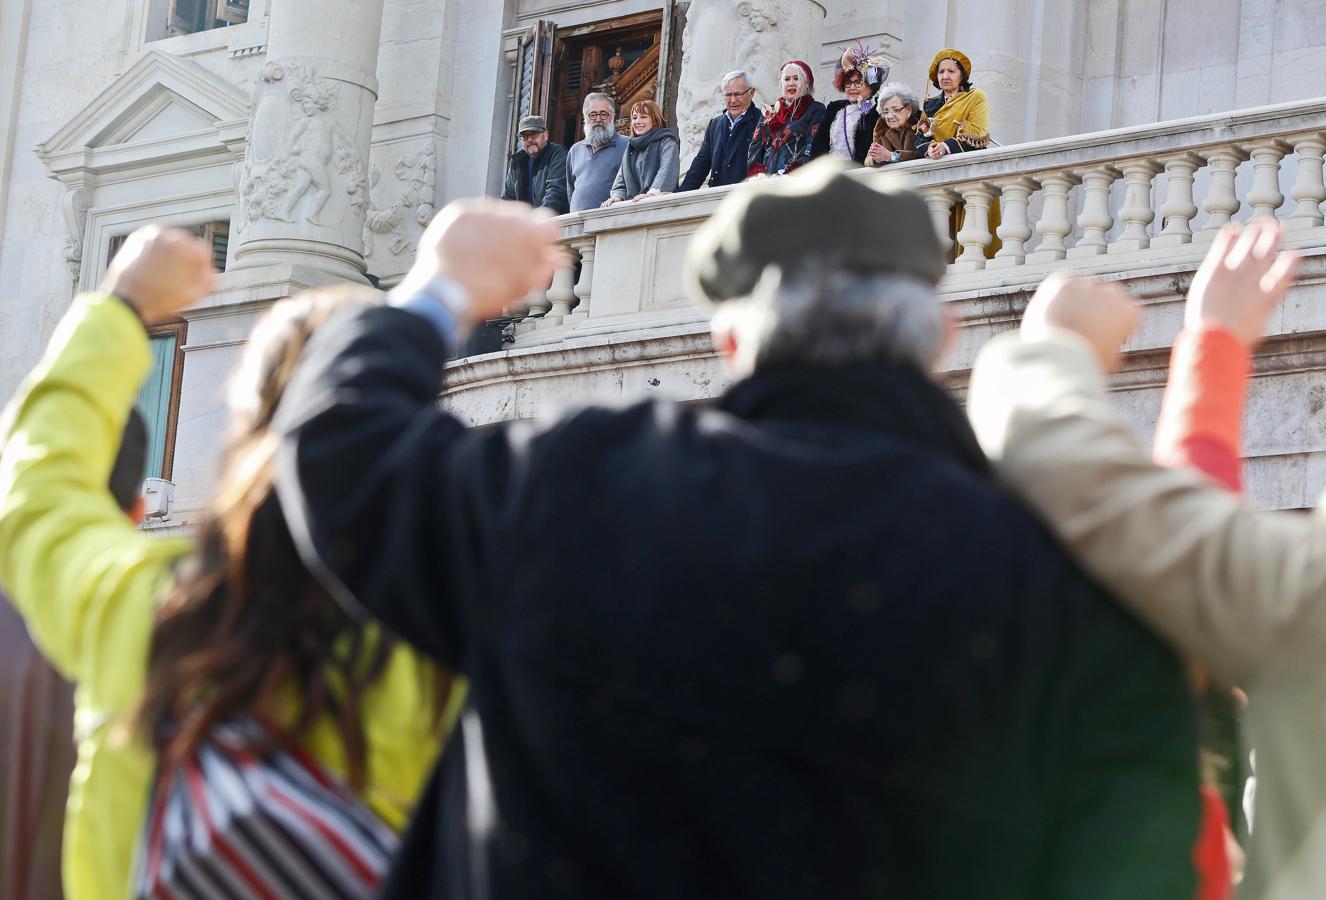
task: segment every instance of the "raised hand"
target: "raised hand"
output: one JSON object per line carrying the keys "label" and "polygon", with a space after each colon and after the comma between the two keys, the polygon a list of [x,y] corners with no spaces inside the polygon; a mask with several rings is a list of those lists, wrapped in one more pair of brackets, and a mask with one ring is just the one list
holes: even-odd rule
{"label": "raised hand", "polygon": [[1136,328],[1140,320],[1140,309],[1136,300],[1118,284],[1074,277],[1058,272],[1048,277],[1036,292],[1024,313],[1021,329],[1023,336],[1033,340],[1051,335],[1056,330],[1074,332],[1088,341],[1104,371],[1109,372],[1117,368],[1119,347]]}
{"label": "raised hand", "polygon": [[102,284],[103,290],[128,302],[145,322],[164,320],[197,303],[211,291],[215,277],[210,247],[202,240],[182,229],[148,225],[133,232],[111,262]]}
{"label": "raised hand", "polygon": [[1255,220],[1241,228],[1233,223],[1221,230],[1197,272],[1189,290],[1185,316],[1185,327],[1196,328],[1208,323],[1220,325],[1230,331],[1250,348],[1262,339],[1268,318],[1296,277],[1299,260],[1296,253],[1279,251],[1282,237],[1281,225],[1273,220]]}
{"label": "raised hand", "polygon": [[533,289],[545,287],[566,255],[559,242],[559,230],[548,211],[517,202],[482,199],[453,202],[442,209],[421,237],[417,259],[401,286],[407,291],[439,275],[451,279],[464,290],[469,303],[466,316],[471,325],[500,315],[503,308],[523,300]]}

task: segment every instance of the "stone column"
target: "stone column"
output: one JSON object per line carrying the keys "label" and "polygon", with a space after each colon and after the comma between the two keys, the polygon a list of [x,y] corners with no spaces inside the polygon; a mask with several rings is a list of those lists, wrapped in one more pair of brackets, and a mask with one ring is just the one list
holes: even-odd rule
{"label": "stone column", "polygon": [[[700,0],[693,0],[688,11],[682,42],[683,53],[677,100],[678,131],[684,168],[700,147],[707,121],[723,109],[719,80],[726,72],[739,68],[747,71],[756,90],[753,102],[766,107],[780,96],[779,71],[782,64],[792,58],[801,59],[817,72],[822,51],[821,31],[826,8],[814,0]],[[816,84],[816,93],[824,97],[832,93],[831,85]]]}
{"label": "stone column", "polygon": [[384,0],[282,0],[271,5],[268,58],[256,85],[245,159],[235,166],[239,209],[234,221],[238,243],[233,257],[237,269],[276,264],[308,267],[338,278],[363,281],[365,272],[363,230],[368,199],[368,159],[377,89],[376,71]]}

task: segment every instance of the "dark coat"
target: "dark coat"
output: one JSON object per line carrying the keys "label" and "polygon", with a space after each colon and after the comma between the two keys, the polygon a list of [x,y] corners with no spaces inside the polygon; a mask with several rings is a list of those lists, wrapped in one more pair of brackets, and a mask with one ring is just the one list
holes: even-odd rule
{"label": "dark coat", "polygon": [[761,120],[760,110],[753,102],[738,120],[730,135],[726,111],[709,120],[702,143],[678,189],[682,191],[695,190],[707,183],[712,187],[739,183],[747,177],[747,153],[751,135]]}
{"label": "dark coat", "polygon": [[1182,662],[1073,567],[1042,527],[994,482],[958,406],[915,368],[770,371],[737,384],[709,408],[655,401],[615,410],[591,408],[547,422],[469,430],[436,404],[447,349],[435,330],[409,311],[378,307],[338,314],[314,336],[280,407],[277,486],[302,554],[315,570],[427,653],[471,678],[466,710],[420,805],[384,897],[577,898],[1083,898],[1192,897],[1195,887],[1190,858],[1198,821],[1195,716]]}
{"label": "dark coat", "polygon": [[[853,135],[853,160],[859,164],[864,164],[870,146],[875,125],[880,119],[879,113],[872,104],[871,109],[859,119]],[[843,99],[832,102],[827,106],[822,125],[815,134],[811,152],[814,159],[830,153],[830,134],[838,114],[847,104],[849,100]]]}
{"label": "dark coat", "polygon": [[522,149],[515,152],[508,162],[502,199],[522,201],[536,207],[547,207],[559,215],[568,212],[566,149],[560,145],[550,142],[538,156],[532,179],[527,179],[528,154]]}

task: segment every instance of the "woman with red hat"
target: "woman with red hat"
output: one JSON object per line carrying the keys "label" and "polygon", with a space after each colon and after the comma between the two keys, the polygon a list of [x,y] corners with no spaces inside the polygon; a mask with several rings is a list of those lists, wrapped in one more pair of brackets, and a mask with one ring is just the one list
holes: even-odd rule
{"label": "woman with red hat", "polygon": [[748,176],[785,174],[809,161],[812,155],[812,145],[825,113],[825,106],[813,98],[813,74],[808,64],[800,60],[793,60],[784,64],[780,72],[782,93],[778,101],[766,111],[763,120],[751,137],[748,153]]}

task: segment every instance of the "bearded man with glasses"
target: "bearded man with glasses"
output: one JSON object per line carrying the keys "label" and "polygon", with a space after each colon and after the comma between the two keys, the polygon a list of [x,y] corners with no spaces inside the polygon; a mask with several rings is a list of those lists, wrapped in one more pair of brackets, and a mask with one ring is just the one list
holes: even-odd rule
{"label": "bearded man with glasses", "polygon": [[571,212],[599,208],[608,198],[629,140],[617,132],[615,125],[616,104],[608,94],[595,92],[587,95],[582,105],[586,137],[572,146],[567,155],[567,184]]}
{"label": "bearded man with glasses", "polygon": [[695,190],[707,184],[714,187],[738,183],[745,179],[747,170],[747,154],[750,137],[760,120],[759,110],[752,104],[755,88],[751,86],[748,74],[742,70],[736,70],[723,76],[721,83],[724,105],[724,111],[709,121],[700,148],[677,190],[682,191]]}

